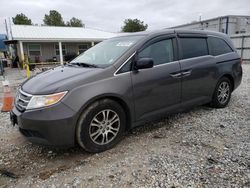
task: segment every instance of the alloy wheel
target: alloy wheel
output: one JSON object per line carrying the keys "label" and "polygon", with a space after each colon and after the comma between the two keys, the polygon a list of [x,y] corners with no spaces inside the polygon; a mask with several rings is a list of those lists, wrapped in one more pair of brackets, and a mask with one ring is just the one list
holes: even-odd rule
{"label": "alloy wheel", "polygon": [[97,113],[92,120],[90,124],[89,130],[89,134],[92,141],[97,144],[99,145],[103,145],[107,144],[113,140],[117,135],[119,131],[120,127],[120,119],[117,113],[112,110],[108,109],[106,109]]}
{"label": "alloy wheel", "polygon": [[224,81],[223,83],[222,81],[218,88],[218,92],[217,97],[219,102],[222,104],[226,103],[229,98],[230,92],[230,88],[229,83]]}

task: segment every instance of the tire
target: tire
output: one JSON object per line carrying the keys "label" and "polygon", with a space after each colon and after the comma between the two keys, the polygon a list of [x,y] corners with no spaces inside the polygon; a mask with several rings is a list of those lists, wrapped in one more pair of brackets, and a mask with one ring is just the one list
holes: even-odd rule
{"label": "tire", "polygon": [[230,80],[226,77],[222,77],[218,82],[216,86],[210,106],[216,108],[223,108],[227,106],[230,100],[232,91],[232,84]]}
{"label": "tire", "polygon": [[92,104],[82,113],[77,124],[76,132],[76,136],[78,144],[84,149],[89,152],[94,153],[101,152],[110,149],[116,145],[122,138],[125,130],[126,124],[126,118],[125,113],[122,107],[116,102],[112,100],[108,99],[103,99]]}

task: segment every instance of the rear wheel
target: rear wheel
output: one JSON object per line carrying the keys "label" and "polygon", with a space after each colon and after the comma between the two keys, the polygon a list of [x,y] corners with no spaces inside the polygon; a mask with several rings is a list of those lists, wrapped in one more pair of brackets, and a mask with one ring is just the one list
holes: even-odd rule
{"label": "rear wheel", "polygon": [[222,77],[217,84],[217,85],[214,92],[213,97],[211,104],[212,107],[218,108],[222,108],[226,107],[230,100],[231,96],[232,88],[232,84],[230,80],[226,77]]}
{"label": "rear wheel", "polygon": [[101,152],[110,149],[120,141],[123,133],[125,129],[126,123],[125,113],[122,107],[116,102],[112,100],[108,99],[103,99],[92,104],[84,111],[80,117],[77,127],[76,134],[78,143],[81,147],[90,152]]}

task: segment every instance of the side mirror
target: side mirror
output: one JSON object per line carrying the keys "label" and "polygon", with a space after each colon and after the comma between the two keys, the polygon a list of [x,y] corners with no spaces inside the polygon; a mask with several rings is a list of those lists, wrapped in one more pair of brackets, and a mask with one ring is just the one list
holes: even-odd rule
{"label": "side mirror", "polygon": [[151,58],[141,58],[135,62],[135,68],[136,70],[143,69],[152,68],[154,64],[153,59]]}

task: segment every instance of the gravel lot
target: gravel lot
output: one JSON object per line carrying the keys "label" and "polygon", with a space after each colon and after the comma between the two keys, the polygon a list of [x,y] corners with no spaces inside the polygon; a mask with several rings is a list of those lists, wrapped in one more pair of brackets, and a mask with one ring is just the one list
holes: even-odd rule
{"label": "gravel lot", "polygon": [[188,112],[170,116],[156,122],[148,124],[130,131],[122,142],[112,149],[103,153],[95,154],[88,154],[79,148],[65,149],[56,149],[34,145],[28,142],[18,133],[17,128],[10,125],[8,113],[0,113],[0,187],[173,187],[250,187],[250,65],[243,65],[244,73],[243,81],[240,87],[233,93],[231,101],[226,109],[214,109],[204,106],[196,108]]}

